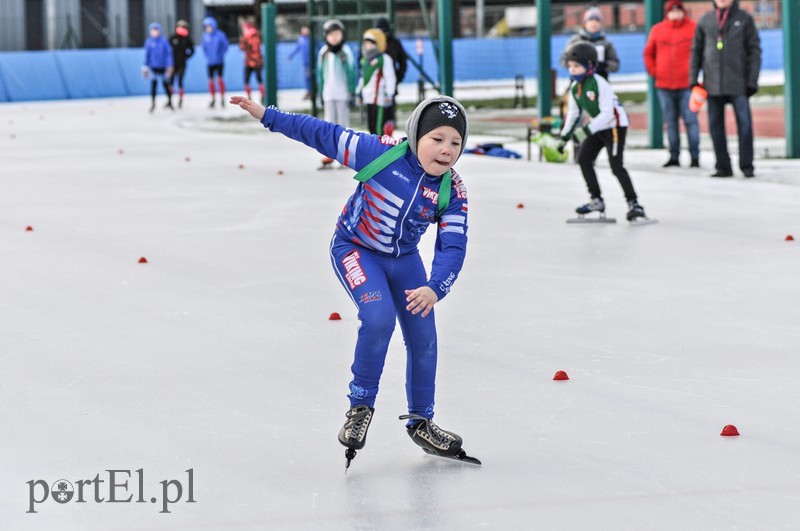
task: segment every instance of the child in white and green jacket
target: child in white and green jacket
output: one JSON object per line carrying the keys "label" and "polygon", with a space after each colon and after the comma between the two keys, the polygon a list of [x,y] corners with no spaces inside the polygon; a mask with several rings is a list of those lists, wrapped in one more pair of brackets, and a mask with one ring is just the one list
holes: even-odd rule
{"label": "child in white and green jacket", "polygon": [[[630,177],[623,165],[623,156],[626,136],[629,123],[627,114],[619,102],[609,83],[595,72],[597,65],[597,52],[594,45],[582,42],[571,45],[565,54],[572,84],[569,90],[568,112],[562,129],[561,140],[562,149],[568,140],[574,139],[581,143],[578,160],[591,197],[590,202],[577,208],[576,213],[583,215],[592,212],[604,213],[605,207],[594,166],[595,161],[602,150],[607,150],[612,171],[622,186],[629,208],[626,218],[630,221],[646,217],[643,207],[638,204],[637,196]],[[580,126],[584,111],[591,118],[587,125]]]}

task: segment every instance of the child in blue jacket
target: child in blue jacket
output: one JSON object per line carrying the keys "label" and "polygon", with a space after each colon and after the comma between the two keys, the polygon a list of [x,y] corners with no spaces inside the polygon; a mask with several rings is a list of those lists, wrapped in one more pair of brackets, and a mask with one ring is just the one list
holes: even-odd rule
{"label": "child in blue jacket", "polygon": [[224,107],[225,103],[225,83],[223,78],[224,72],[224,64],[225,54],[228,48],[228,39],[225,33],[218,29],[217,21],[211,17],[207,17],[203,20],[204,32],[202,39],[202,48],[207,60],[208,76],[208,86],[211,97],[210,108],[215,107],[215,102],[216,88],[214,82],[214,77],[218,79],[221,106]]}
{"label": "child in blue jacket", "polygon": [[[339,434],[339,440],[346,448],[347,464],[365,444],[387,351],[395,325],[399,321],[407,349],[406,391],[408,404],[407,431],[412,440],[428,453],[459,459],[470,459],[461,448],[462,437],[438,427],[433,421],[437,342],[433,307],[449,293],[461,270],[466,252],[468,207],[466,189],[460,177],[452,168],[463,152],[468,130],[465,109],[453,98],[442,96],[423,101],[410,116],[406,128],[408,139],[398,143],[394,138],[360,133],[310,116],[283,112],[273,107],[267,109],[248,99],[236,96],[230,101],[248,112],[268,129],[301,142],[357,172],[358,184],[339,217],[330,247],[330,256],[335,273],[357,308],[360,324],[349,388],[350,409],[346,414],[347,420]],[[438,225],[433,263],[429,279],[417,247],[423,233],[434,222]]]}
{"label": "child in blue jacket", "polygon": [[146,41],[144,46],[145,50],[145,57],[142,72],[144,79],[151,78],[151,105],[150,110],[151,114],[155,109],[156,101],[157,82],[160,79],[165,90],[168,100],[165,107],[174,110],[171,100],[171,88],[169,84],[173,69],[173,58],[172,49],[168,41],[162,34],[162,29],[159,23],[151,23],[149,27],[150,36]]}

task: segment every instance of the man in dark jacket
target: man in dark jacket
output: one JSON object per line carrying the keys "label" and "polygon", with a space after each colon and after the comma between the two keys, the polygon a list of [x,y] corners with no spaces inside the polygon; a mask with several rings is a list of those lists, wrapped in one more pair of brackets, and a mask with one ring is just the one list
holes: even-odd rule
{"label": "man in dark jacket", "polygon": [[728,152],[724,118],[725,103],[732,103],[735,113],[739,138],[739,166],[746,177],[754,177],[753,156],[753,136],[752,121],[748,98],[757,92],[761,60],[760,40],[753,18],[738,7],[738,0],[714,0],[715,9],[703,15],[698,22],[692,47],[690,71],[690,83],[693,87],[698,84],[699,71],[703,71],[703,84],[708,93],[708,106],[709,126],[716,158],[716,171],[712,177],[732,177],[732,166]]}
{"label": "man in dark jacket", "polygon": [[396,105],[394,99],[397,95],[397,90],[405,75],[407,68],[407,61],[408,57],[401,42],[394,36],[391,25],[388,19],[384,17],[380,17],[375,20],[375,28],[380,29],[386,36],[386,53],[392,60],[396,76],[396,83],[393,100],[391,105],[384,108],[384,113],[383,118],[384,124],[383,133],[391,136],[394,130],[395,118],[395,109]]}

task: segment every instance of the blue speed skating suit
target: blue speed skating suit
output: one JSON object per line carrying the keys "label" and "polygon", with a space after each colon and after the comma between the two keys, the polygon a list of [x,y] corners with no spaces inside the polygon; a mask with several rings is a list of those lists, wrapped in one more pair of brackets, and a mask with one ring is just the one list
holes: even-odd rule
{"label": "blue speed skating suit", "polygon": [[[360,321],[349,395],[351,405],[374,405],[390,339],[398,320],[404,337],[407,353],[406,388],[409,412],[429,418],[433,417],[437,347],[434,312],[423,318],[408,311],[405,291],[427,285],[443,300],[459,275],[465,255],[467,240],[467,192],[461,179],[453,170],[449,204],[441,215],[437,206],[441,176],[427,175],[410,149],[406,154],[385,168],[365,183],[359,183],[339,216],[330,248],[331,261],[338,278],[357,307]],[[360,133],[309,116],[282,112],[270,106],[261,120],[265,127],[307,145],[357,171],[388,150],[396,143],[395,139]],[[433,222],[438,224],[433,264],[428,278],[417,247],[422,235]]]}

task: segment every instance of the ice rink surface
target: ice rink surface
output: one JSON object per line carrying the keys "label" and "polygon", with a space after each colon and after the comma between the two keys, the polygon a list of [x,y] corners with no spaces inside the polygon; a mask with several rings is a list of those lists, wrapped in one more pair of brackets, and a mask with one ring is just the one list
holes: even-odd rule
{"label": "ice rink surface", "polygon": [[[630,150],[627,162],[642,203],[658,225],[628,227],[622,194],[603,156],[597,164],[610,215],[618,217],[617,225],[573,226],[564,222],[587,195],[577,166],[465,156],[457,165],[471,196],[467,262],[451,295],[435,308],[440,344],[436,422],[464,436],[466,450],[484,461],[481,468],[423,455],[405,434],[404,349],[398,330],[391,346],[367,446],[344,475],[344,453],[335,436],[343,423],[357,313],[331,270],[327,249],[337,215],[355,185],[349,170],[317,172],[318,154],[249,122],[233,120],[239,109],[208,111],[198,96],[182,112],[148,114],[145,98],[1,105],[0,110],[0,529],[631,529],[790,529],[800,527],[800,281],[800,163],[757,160],[757,179],[710,180],[712,153],[702,153],[703,170],[659,169],[666,151]],[[72,485],[98,477],[105,482],[85,486],[84,503],[45,500],[46,486],[65,478]],[[720,437],[724,425],[736,424],[742,436]],[[423,243],[423,257],[432,258],[433,229]],[[179,481],[183,498],[162,511],[165,496],[175,500]],[[552,381],[557,370],[567,371],[570,381]],[[113,490],[107,469],[118,471]]]}

